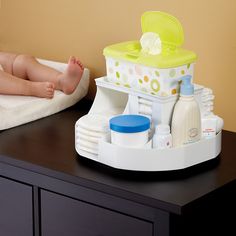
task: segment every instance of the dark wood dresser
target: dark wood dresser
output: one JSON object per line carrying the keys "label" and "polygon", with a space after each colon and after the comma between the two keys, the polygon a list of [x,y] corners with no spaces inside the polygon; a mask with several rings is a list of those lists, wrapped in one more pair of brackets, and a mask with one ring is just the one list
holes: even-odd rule
{"label": "dark wood dresser", "polygon": [[181,171],[152,173],[125,171],[114,169],[81,157],[76,153],[74,145],[74,126],[76,121],[88,112],[92,102],[83,100],[75,106],[52,116],[14,128],[0,132],[0,236],[140,236],[195,235],[236,235],[235,217],[236,207],[236,133],[223,131],[223,147],[220,156],[213,160]]}

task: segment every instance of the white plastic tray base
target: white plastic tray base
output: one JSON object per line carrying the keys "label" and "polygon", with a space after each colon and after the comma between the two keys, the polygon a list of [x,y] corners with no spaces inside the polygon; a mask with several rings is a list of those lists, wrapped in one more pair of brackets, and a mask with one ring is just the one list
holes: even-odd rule
{"label": "white plastic tray base", "polygon": [[[110,143],[110,141],[105,141],[100,139],[97,145],[98,149],[96,151],[85,148],[81,149],[78,140],[80,135],[78,127],[75,123],[75,147],[77,152],[82,156],[95,161],[118,169],[138,171],[167,171],[184,169],[209,160],[216,158],[219,154],[221,150],[221,131],[214,137],[210,139],[203,139],[198,142],[181,147],[161,150],[151,148],[151,140],[148,144],[141,148],[137,148],[121,147]],[[90,115],[97,114],[103,115],[108,113],[113,115],[125,113],[129,105],[130,96],[143,98],[157,103],[163,105],[163,109],[167,107],[169,103],[174,103],[177,98],[176,96],[161,97],[143,93],[127,88],[115,85],[108,82],[106,77],[96,79],[97,89],[97,93],[93,104],[89,112]],[[195,94],[197,99],[201,97],[202,85],[196,88]],[[132,108],[134,111],[134,104],[132,104]],[[128,114],[133,112],[129,110]],[[160,110],[156,113],[160,114]],[[154,120],[154,115],[151,120]]]}
{"label": "white plastic tray base", "polygon": [[99,142],[99,146],[98,155],[93,154],[82,150],[76,147],[76,151],[82,156],[104,164],[118,169],[141,171],[164,171],[184,169],[191,166],[216,158],[219,154],[221,150],[221,132],[219,132],[214,138],[202,140],[196,143],[191,144],[181,147],[177,148],[165,149],[162,150],[149,148],[148,147],[140,148],[134,148],[120,147],[112,144],[108,142],[102,140]]}

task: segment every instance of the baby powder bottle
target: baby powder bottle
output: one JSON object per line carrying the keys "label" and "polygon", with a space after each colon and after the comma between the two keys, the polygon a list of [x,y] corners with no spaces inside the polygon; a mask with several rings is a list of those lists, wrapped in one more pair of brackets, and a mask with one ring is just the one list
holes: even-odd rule
{"label": "baby powder bottle", "polygon": [[191,75],[187,75],[182,77],[182,82],[180,88],[180,97],[175,106],[172,119],[172,123],[171,128],[172,132],[173,146],[176,147],[187,144],[195,142],[200,140],[201,136],[201,119],[200,110],[199,106],[197,102],[194,98],[194,87],[191,81]]}
{"label": "baby powder bottle", "polygon": [[155,127],[155,133],[153,137],[153,148],[163,149],[167,148],[171,148],[172,146],[172,137],[170,133],[170,129],[169,125],[164,124],[160,124]]}

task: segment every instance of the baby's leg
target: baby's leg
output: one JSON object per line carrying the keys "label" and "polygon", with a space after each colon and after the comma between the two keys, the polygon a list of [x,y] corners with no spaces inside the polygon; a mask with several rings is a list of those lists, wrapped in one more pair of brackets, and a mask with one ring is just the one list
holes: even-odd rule
{"label": "baby's leg", "polygon": [[1,71],[0,72],[0,94],[15,95],[21,95],[34,96],[46,98],[52,98],[54,94],[54,84],[50,82],[34,82],[16,77],[8,73]]}
{"label": "baby's leg", "polygon": [[20,54],[15,59],[13,63],[13,75],[20,78],[25,79],[27,79],[31,81],[44,82],[50,82],[54,83],[56,89],[59,89],[58,85],[58,81],[57,77],[62,73],[50,67],[41,64],[32,56],[28,55]]}
{"label": "baby's leg", "polygon": [[12,74],[13,64],[14,61],[17,55],[17,54],[2,52],[0,52],[0,64],[5,72],[10,73],[8,74]]}
{"label": "baby's leg", "polygon": [[65,73],[62,73],[54,69],[44,65],[40,64],[34,57],[26,55],[18,55],[15,59],[13,65],[13,75],[24,79],[28,79],[32,81],[38,81],[42,82],[49,81],[55,84],[55,89],[60,90],[67,94],[71,94],[75,89],[80,81],[84,69],[82,64],[75,57],[71,57],[69,60],[67,69]]}

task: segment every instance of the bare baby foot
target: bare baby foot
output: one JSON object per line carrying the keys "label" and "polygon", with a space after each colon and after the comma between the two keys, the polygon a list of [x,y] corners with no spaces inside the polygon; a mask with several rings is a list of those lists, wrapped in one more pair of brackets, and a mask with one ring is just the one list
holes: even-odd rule
{"label": "bare baby foot", "polygon": [[84,68],[81,62],[76,58],[72,56],[73,57],[70,57],[66,71],[66,72],[61,75],[60,76],[59,78],[61,90],[66,94],[72,94],[76,88],[80,81],[84,70]]}
{"label": "bare baby foot", "polygon": [[32,86],[31,88],[30,95],[43,98],[47,98],[49,99],[53,98],[54,94],[55,88],[54,84],[50,82],[32,82]]}

